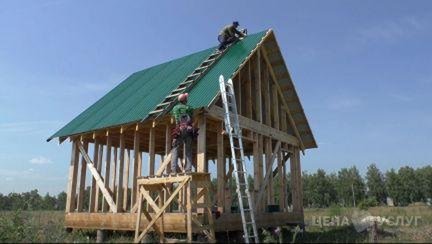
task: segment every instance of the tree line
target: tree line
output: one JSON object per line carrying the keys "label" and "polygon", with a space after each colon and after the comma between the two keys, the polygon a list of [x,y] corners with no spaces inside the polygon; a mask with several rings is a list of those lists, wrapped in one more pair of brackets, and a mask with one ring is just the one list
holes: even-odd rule
{"label": "tree line", "polygon": [[349,207],[361,205],[368,205],[370,206],[387,204],[387,197],[392,198],[394,206],[406,206],[411,203],[418,202],[430,202],[432,198],[432,167],[428,166],[415,169],[408,166],[402,167],[397,170],[391,169],[383,173],[374,163],[367,167],[367,171],[365,177],[361,176],[357,168],[354,166],[350,168],[343,168],[336,173],[326,173],[323,169],[319,169],[314,173],[303,172],[302,180],[304,195],[304,207],[328,207],[332,205],[337,205],[345,207]]}
{"label": "tree line", "polygon": [[[303,172],[302,179],[304,203],[304,207],[328,207],[334,205],[349,207],[365,205],[370,206],[386,204],[389,196],[393,201],[394,205],[399,206],[405,206],[411,203],[418,202],[430,202],[432,198],[432,166],[428,166],[415,169],[408,166],[402,167],[397,170],[391,169],[383,173],[380,170],[374,163],[367,167],[366,177],[362,177],[357,168],[354,166],[350,168],[343,168],[335,173],[327,173],[324,169],[319,169],[314,173]],[[62,192],[56,195],[51,195],[48,193],[43,196],[36,189],[29,192],[19,193],[10,193],[7,195],[0,194],[0,210],[64,210],[66,203],[66,193]],[[84,210],[88,209],[88,205],[90,196],[90,187],[86,187],[84,194]],[[288,201],[291,202],[290,176],[288,172],[286,176],[288,187],[287,188]],[[280,187],[280,177],[276,177],[273,182],[275,190]],[[253,178],[249,176],[248,181],[252,190],[253,182]],[[232,188],[232,192],[235,193],[235,184],[230,184]],[[276,200],[277,200],[279,191],[274,191]],[[214,189],[217,181],[213,180]]]}

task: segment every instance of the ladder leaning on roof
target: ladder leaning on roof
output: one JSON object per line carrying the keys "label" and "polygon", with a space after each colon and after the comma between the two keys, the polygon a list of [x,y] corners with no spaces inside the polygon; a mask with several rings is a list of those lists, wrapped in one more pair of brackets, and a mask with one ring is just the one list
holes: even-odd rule
{"label": "ladder leaning on roof", "polygon": [[212,65],[216,63],[219,59],[226,51],[228,47],[223,50],[224,51],[219,51],[217,48],[197,67],[191,74],[187,76],[185,80],[180,83],[179,84],[176,89],[172,90],[172,92],[167,96],[165,98],[162,102],[158,104],[154,110],[149,113],[149,116],[155,116],[155,120],[169,112],[174,106],[177,102],[177,97],[181,94],[189,91],[201,77],[203,77]]}
{"label": "ladder leaning on roof", "polygon": [[234,166],[234,172],[236,179],[237,192],[244,233],[244,239],[246,243],[253,242],[258,243],[259,241],[255,218],[253,205],[248,187],[247,178],[247,174],[245,164],[241,129],[240,129],[237,111],[236,102],[232,80],[225,81],[222,75],[219,77],[220,90],[225,112],[224,115],[225,129],[229,136],[232,156],[232,162]]}

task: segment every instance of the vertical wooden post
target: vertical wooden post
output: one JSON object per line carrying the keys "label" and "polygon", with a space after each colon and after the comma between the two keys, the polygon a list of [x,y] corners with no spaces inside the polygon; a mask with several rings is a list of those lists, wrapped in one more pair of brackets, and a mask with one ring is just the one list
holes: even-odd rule
{"label": "vertical wooden post", "polygon": [[78,165],[79,153],[76,140],[74,141],[72,145],[71,159],[69,169],[69,176],[68,181],[67,196],[65,212],[67,213],[72,212],[75,210],[75,206],[76,188],[77,181]]}
{"label": "vertical wooden post", "polygon": [[[96,200],[96,187],[97,187],[95,178],[93,176],[92,178],[92,182],[90,196],[89,208],[89,212],[94,212]],[[99,143],[96,138],[94,142],[94,147],[93,154],[94,152],[93,163],[96,165],[94,165],[97,169],[97,165],[99,161]]]}
{"label": "vertical wooden post", "polygon": [[[97,168],[98,173],[101,174],[102,165],[103,161],[103,153],[104,145],[102,144],[100,144],[99,147],[98,157]],[[99,199],[100,195],[101,195],[99,190],[100,190],[98,185],[96,183],[95,200],[94,212],[98,212],[99,208]]]}
{"label": "vertical wooden post", "polygon": [[[262,167],[259,166],[262,164],[262,155],[259,154],[259,136],[261,136],[257,133],[254,133],[253,152],[254,175],[254,197],[259,191],[261,186],[262,172]],[[255,198],[254,201],[252,202],[255,202]]]}
{"label": "vertical wooden post", "polygon": [[[159,238],[160,238],[159,242],[162,243],[166,242],[165,241],[164,234],[164,215],[163,213],[160,217],[160,225],[159,229],[161,233],[160,234]],[[161,189],[158,192],[159,196],[158,203],[158,207],[161,208],[164,206],[165,197],[164,196],[165,190]]]}
{"label": "vertical wooden post", "polygon": [[[106,144],[106,153],[105,172],[105,179],[104,177],[105,188],[109,188],[111,164],[111,156],[112,146],[111,137],[108,131],[107,130],[106,139],[107,139]],[[102,211],[105,212],[107,212],[109,208],[109,206],[106,200],[104,200],[103,203]]]}
{"label": "vertical wooden post", "polygon": [[298,147],[294,147],[294,151],[290,161],[291,171],[291,180],[292,196],[293,212],[299,214],[303,217],[303,199],[302,182],[301,175],[300,156],[299,149]]}
{"label": "vertical wooden post", "polygon": [[285,182],[285,174],[283,169],[282,154],[280,148],[277,153],[278,171],[278,176],[280,185],[279,188],[279,203],[280,211],[284,211],[285,207],[285,186],[284,188]]}
{"label": "vertical wooden post", "polygon": [[264,69],[263,87],[263,91],[265,103],[265,124],[269,126],[271,126],[271,113],[272,115],[271,106],[271,101],[270,94],[271,90],[270,88],[271,86],[269,76],[269,71],[266,65]]}
{"label": "vertical wooden post", "polygon": [[[170,124],[169,123],[166,125],[165,134],[165,158],[171,151],[172,146],[172,142],[171,133]],[[167,165],[166,169],[166,173],[169,174],[171,171],[171,162]]]}
{"label": "vertical wooden post", "polygon": [[205,115],[200,115],[198,124],[199,128],[199,133],[197,141],[197,172],[208,172],[208,166],[206,154],[206,119]]}
{"label": "vertical wooden post", "polygon": [[142,161],[140,149],[140,135],[138,129],[138,124],[134,133],[134,159],[133,178],[132,194],[131,203],[131,210],[136,201],[137,191],[137,177],[142,175],[141,174],[141,169],[140,165],[142,164]]}
{"label": "vertical wooden post", "polygon": [[187,240],[190,244],[192,241],[192,207],[191,200],[192,202],[191,187],[191,181],[189,181],[186,185],[186,207],[187,215],[186,213],[187,229]]}
{"label": "vertical wooden post", "polygon": [[255,70],[255,76],[254,76],[256,80],[255,87],[255,101],[256,113],[256,117],[257,121],[262,122],[263,122],[262,107],[262,91],[261,72],[261,53],[259,48],[257,52],[256,64],[257,66]]}
{"label": "vertical wooden post", "polygon": [[155,171],[155,129],[153,126],[150,128],[149,139],[149,175],[152,176],[154,175]]}
{"label": "vertical wooden post", "polygon": [[[264,152],[264,139],[262,135],[258,134],[258,156],[257,160],[258,164],[258,171],[259,175],[257,179],[256,179],[259,183],[258,187],[257,188],[257,193],[258,193],[263,182],[264,174],[264,164],[263,160]],[[258,203],[257,209],[263,210],[264,208],[264,201]]]}
{"label": "vertical wooden post", "polygon": [[278,86],[274,85],[272,87],[272,94],[273,102],[272,106],[273,108],[273,112],[274,118],[273,116],[274,122],[274,126],[273,127],[279,130],[280,128],[280,124],[279,126],[280,121],[279,116],[279,97],[277,87]]}
{"label": "vertical wooden post", "polygon": [[220,211],[224,213],[224,203],[225,195],[224,197],[225,189],[225,166],[224,143],[224,136],[221,132],[223,128],[223,124],[221,124],[220,129],[217,133],[217,207],[218,205]]}
{"label": "vertical wooden post", "polygon": [[117,204],[117,198],[116,200],[117,192],[116,186],[117,180],[117,174],[118,166],[117,168],[118,158],[118,148],[115,146],[113,147],[114,151],[113,155],[114,157],[112,171],[112,185],[111,190],[113,194],[113,199]]}
{"label": "vertical wooden post", "polygon": [[125,165],[124,172],[123,183],[124,181],[123,190],[123,206],[125,212],[127,209],[128,203],[127,205],[128,195],[129,178],[130,162],[130,149],[126,149]]}
{"label": "vertical wooden post", "polygon": [[[272,156],[272,139],[270,138],[266,138],[265,142],[266,166],[266,172],[269,171],[273,172],[272,167],[271,169],[272,164],[271,160]],[[267,204],[272,204],[274,203],[273,194],[273,174],[271,173],[268,180],[267,191]]]}
{"label": "vertical wooden post", "polygon": [[[82,212],[85,195],[86,175],[87,171],[86,172],[87,166],[87,164],[84,158],[85,157],[81,157],[81,163],[80,182],[79,186],[78,203],[77,210],[78,212]],[[84,141],[83,146],[86,152],[88,152],[88,142],[86,141]]]}
{"label": "vertical wooden post", "polygon": [[123,187],[124,167],[125,155],[125,140],[123,130],[121,130],[120,139],[119,165],[118,177],[117,194],[117,198],[116,202],[118,211],[119,212],[123,211],[123,196],[124,192]]}
{"label": "vertical wooden post", "polygon": [[251,68],[251,62],[249,59],[248,64],[247,74],[248,74],[246,86],[246,92],[245,96],[246,104],[246,117],[253,119],[253,112],[252,93],[252,87]]}

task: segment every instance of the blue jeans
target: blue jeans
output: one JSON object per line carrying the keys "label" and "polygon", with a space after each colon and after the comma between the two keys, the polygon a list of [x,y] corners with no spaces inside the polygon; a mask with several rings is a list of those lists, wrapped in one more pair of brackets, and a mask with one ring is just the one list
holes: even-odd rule
{"label": "blue jeans", "polygon": [[232,43],[233,43],[239,39],[236,37],[224,37],[223,35],[219,35],[218,38],[218,42],[219,40],[220,44],[218,48],[220,50],[222,50],[226,48],[226,46]]}
{"label": "blue jeans", "polygon": [[172,147],[172,155],[171,168],[171,172],[177,172],[178,158],[178,150],[181,145],[185,144],[186,164],[185,168],[185,172],[191,172],[192,166],[192,136],[187,133],[183,134],[185,135],[180,135],[175,139],[173,140]]}

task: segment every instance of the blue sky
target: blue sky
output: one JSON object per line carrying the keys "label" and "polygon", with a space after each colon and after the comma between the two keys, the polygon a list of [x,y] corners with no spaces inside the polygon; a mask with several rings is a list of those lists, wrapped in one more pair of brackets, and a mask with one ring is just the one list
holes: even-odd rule
{"label": "blue sky", "polygon": [[431,93],[432,89],[432,1],[235,1],[109,1],[2,1],[0,8],[0,193],[27,191],[36,188],[43,192],[57,193],[66,189],[70,144],[46,143],[45,139],[135,71],[216,45],[216,38],[219,28],[235,19],[252,33],[268,28],[274,29],[282,51],[318,144],[320,148],[307,151],[302,160],[303,169],[310,172],[322,167],[329,172],[355,165],[363,172],[370,163],[375,163],[383,170],[407,165],[421,167],[432,163],[431,137],[432,133]]}

